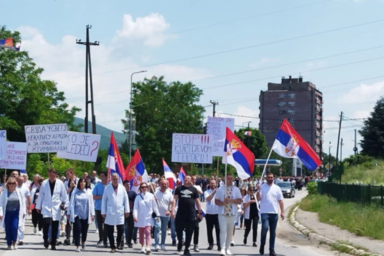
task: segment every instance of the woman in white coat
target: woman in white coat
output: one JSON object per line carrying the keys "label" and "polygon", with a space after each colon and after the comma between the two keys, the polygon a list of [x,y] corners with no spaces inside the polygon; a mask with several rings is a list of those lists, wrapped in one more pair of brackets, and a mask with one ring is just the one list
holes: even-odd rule
{"label": "woman in white coat", "polygon": [[5,228],[6,237],[8,246],[7,249],[11,250],[13,245],[13,249],[17,249],[16,243],[18,234],[19,224],[21,224],[21,219],[25,217],[26,213],[26,204],[21,192],[17,187],[16,179],[14,177],[10,177],[7,182],[5,186],[6,190],[1,193],[0,200],[0,214],[1,226]]}
{"label": "woman in white coat", "polygon": [[113,173],[111,176],[112,183],[105,188],[102,199],[101,214],[105,220],[104,222],[106,227],[111,249],[111,253],[114,253],[116,250],[114,239],[114,226],[118,227],[117,228],[117,248],[120,249],[121,248],[120,244],[122,240],[122,236],[124,231],[125,218],[128,218],[130,210],[129,205],[128,196],[125,187],[119,183],[119,177],[117,173]]}
{"label": "woman in white coat", "polygon": [[72,194],[71,199],[68,210],[68,218],[73,225],[73,234],[77,253],[80,252],[80,235],[81,233],[82,245],[82,250],[86,249],[85,248],[85,243],[87,238],[87,234],[89,226],[94,219],[95,213],[94,207],[93,196],[90,190],[86,188],[86,182],[84,178],[80,178],[78,182],[77,187]]}
{"label": "woman in white coat", "polygon": [[253,188],[252,186],[248,186],[247,190],[247,194],[244,198],[243,200],[244,216],[245,230],[243,242],[245,246],[247,243],[247,238],[250,232],[252,225],[253,235],[253,246],[256,247],[257,245],[256,241],[257,239],[257,229],[259,218],[259,208],[257,199],[255,195],[254,194]]}
{"label": "woman in white coat", "polygon": [[[158,223],[160,220],[160,215],[156,201],[154,195],[149,192],[147,192],[148,188],[148,183],[142,182],[139,188],[141,193],[136,196],[134,205],[133,218],[135,223],[135,227],[138,227],[139,231],[139,241],[142,247],[141,252],[142,253],[150,254],[151,252],[150,248],[151,240],[151,228],[154,224],[155,219]],[[144,245],[144,234],[146,237],[146,244],[145,242],[146,248]],[[154,220],[153,215],[157,216]]]}

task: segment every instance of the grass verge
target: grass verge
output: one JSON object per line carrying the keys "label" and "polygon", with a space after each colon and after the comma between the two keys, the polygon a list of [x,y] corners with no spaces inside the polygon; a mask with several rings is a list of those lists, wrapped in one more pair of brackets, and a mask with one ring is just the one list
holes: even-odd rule
{"label": "grass verge", "polygon": [[359,236],[363,236],[370,237],[375,239],[384,240],[384,230],[381,224],[384,223],[384,210],[373,205],[366,205],[351,203],[338,202],[333,198],[322,195],[309,195],[299,203],[300,208],[306,211],[317,212],[319,216],[320,221],[326,223],[337,226],[341,228],[349,231]]}

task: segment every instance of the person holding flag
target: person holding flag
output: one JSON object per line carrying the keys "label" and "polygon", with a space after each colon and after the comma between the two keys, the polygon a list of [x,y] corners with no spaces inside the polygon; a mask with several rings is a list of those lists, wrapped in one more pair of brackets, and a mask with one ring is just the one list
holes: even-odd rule
{"label": "person holding flag", "polygon": [[130,184],[131,190],[137,193],[140,193],[139,189],[141,182],[149,182],[149,177],[142,159],[138,148],[136,150],[131,160],[126,169],[127,180],[130,180]]}

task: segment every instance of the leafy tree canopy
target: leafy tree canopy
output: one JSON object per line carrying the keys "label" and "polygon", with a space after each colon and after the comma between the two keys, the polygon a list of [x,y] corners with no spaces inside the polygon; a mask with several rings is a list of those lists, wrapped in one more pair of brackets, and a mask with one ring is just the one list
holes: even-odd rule
{"label": "leafy tree canopy", "polygon": [[[250,128],[251,129],[246,128],[242,128],[236,131],[235,130],[235,135],[251,150],[255,157],[255,158],[259,158],[266,153],[267,153],[267,148],[266,144],[265,137],[258,129]],[[246,130],[247,131],[251,131],[251,135],[245,135]]]}

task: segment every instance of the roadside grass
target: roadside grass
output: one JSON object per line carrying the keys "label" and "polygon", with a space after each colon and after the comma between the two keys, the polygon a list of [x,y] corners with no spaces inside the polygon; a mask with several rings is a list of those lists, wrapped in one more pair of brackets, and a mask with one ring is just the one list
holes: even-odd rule
{"label": "roadside grass", "polygon": [[369,184],[373,185],[375,179],[376,185],[384,185],[384,162],[381,160],[374,160],[374,161],[361,164],[356,166],[352,165],[346,165],[342,179],[343,183],[354,183],[362,181],[364,185],[365,184]]}
{"label": "roadside grass", "polygon": [[306,211],[317,212],[319,216],[319,220],[322,222],[337,226],[341,228],[349,231],[359,236],[364,236],[380,240],[384,240],[384,231],[383,227],[384,219],[384,210],[374,205],[365,205],[354,203],[338,202],[333,198],[323,195],[309,195],[299,203],[300,208]]}

